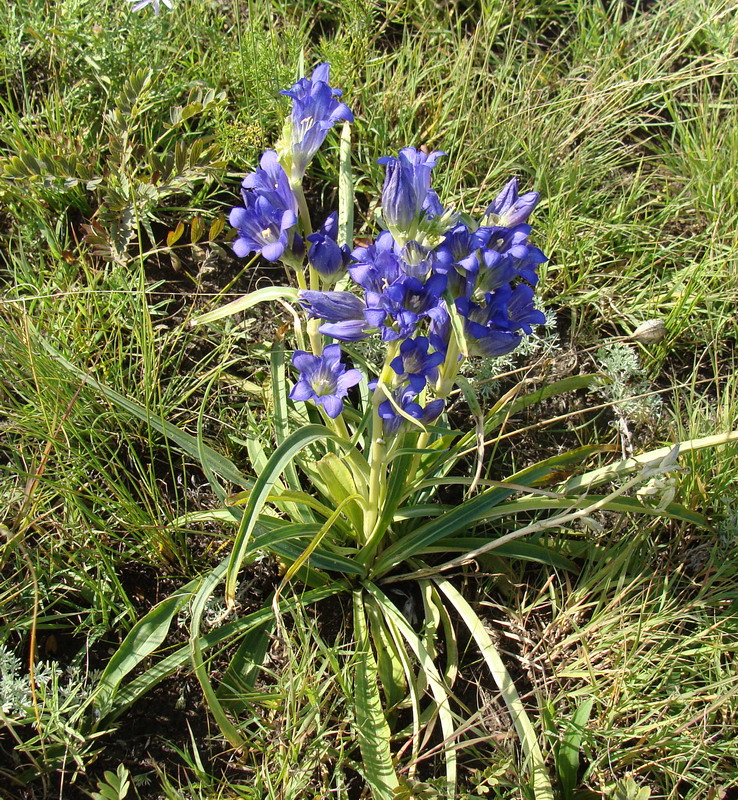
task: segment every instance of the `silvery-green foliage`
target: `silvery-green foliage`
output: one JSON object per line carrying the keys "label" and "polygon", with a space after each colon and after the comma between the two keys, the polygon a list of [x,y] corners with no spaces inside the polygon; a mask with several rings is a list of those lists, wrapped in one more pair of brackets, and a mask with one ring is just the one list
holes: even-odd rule
{"label": "silvery-green foliage", "polygon": [[[83,673],[78,666],[70,666],[63,670],[56,661],[40,661],[35,665],[33,678],[36,692],[36,698],[41,714],[52,718],[59,718],[60,714],[67,715],[77,710],[79,706],[88,696],[94,683],[95,675]],[[19,721],[28,718],[33,702],[33,694],[31,690],[31,680],[26,666],[5,644],[0,644],[0,707],[6,716]]]}
{"label": "silvery-green foliage", "polygon": [[21,661],[9,650],[4,645],[0,645],[0,705],[4,714],[13,717],[17,717],[23,713],[23,709],[30,701],[30,691],[27,679],[20,676],[21,670]]}
{"label": "silvery-green foliage", "polygon": [[601,347],[596,354],[596,359],[605,379],[596,390],[613,404],[618,415],[636,423],[653,423],[658,419],[662,408],[662,399],[657,395],[639,397],[652,389],[646,378],[636,348],[621,342],[616,342]]}

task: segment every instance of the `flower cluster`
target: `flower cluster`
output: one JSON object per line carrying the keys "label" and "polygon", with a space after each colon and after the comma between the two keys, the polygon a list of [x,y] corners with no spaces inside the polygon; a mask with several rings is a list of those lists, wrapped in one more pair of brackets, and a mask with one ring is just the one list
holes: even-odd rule
{"label": "flower cluster", "polygon": [[[344,342],[355,342],[377,334],[386,345],[386,359],[378,380],[372,384],[375,408],[386,433],[396,433],[406,421],[431,422],[440,414],[464,356],[500,356],[511,352],[536,325],[545,323],[544,315],[533,306],[536,269],[547,257],[527,240],[532,228],[526,223],[540,196],[533,191],[520,196],[516,179],[510,181],[477,222],[444,207],[431,185],[432,171],[443,154],[407,147],[378,161],[387,167],[381,202],[385,228],[371,244],[353,250],[338,243],[338,221],[334,211],[313,234],[301,185],[305,169],[337,120],[353,121],[351,109],[337,99],[342,93],[329,85],[329,64],[320,64],[309,79],[304,77],[283,93],[292,99],[292,109],[276,149],[265,152],[256,172],[245,177],[242,186],[244,206],[233,209],[229,219],[238,232],[233,248],[239,257],[256,252],[271,261],[281,260],[298,270],[301,302],[311,318],[313,354],[298,350],[292,362],[301,375],[290,396],[295,401],[313,400],[331,418],[338,416],[348,389],[359,381],[359,372],[341,364],[339,344],[322,345],[320,334]],[[355,285],[351,291],[317,291],[321,282],[333,281],[346,270]],[[308,290],[302,273],[306,249],[311,278]]]}
{"label": "flower cluster", "polygon": [[245,206],[232,209],[229,219],[232,226],[237,229],[238,235],[233,244],[234,253],[241,257],[257,251],[268,261],[277,261],[283,258],[290,245],[296,249],[302,244],[294,230],[297,223],[297,201],[286,174],[278,159],[276,152],[269,150],[264,153],[260,162],[260,168],[245,177],[242,183],[242,195]]}
{"label": "flower cluster", "polygon": [[[400,349],[389,365],[395,374],[389,397],[381,404],[380,413],[389,432],[398,427],[404,414],[428,423],[442,411],[442,396],[421,407],[416,400],[429,388],[441,396],[450,379],[455,378],[460,355],[500,356],[511,352],[534,325],[545,324],[544,314],[533,306],[537,266],[547,259],[540,250],[527,242],[531,228],[526,221],[539,199],[535,192],[519,195],[516,179],[511,180],[485,212],[481,224],[459,223],[450,212],[444,211],[430,185],[430,171],[439,153],[428,155],[405,147],[398,158],[381,159],[388,166],[383,196],[383,214],[390,230],[381,232],[372,244],[352,251],[348,271],[360,294],[348,291],[302,291],[299,296],[311,317],[323,320],[318,331],[340,341],[358,341],[375,333]],[[422,231],[423,219],[430,216],[450,222],[438,245],[431,247],[407,236]],[[440,381],[439,368],[443,365],[446,382]],[[455,329],[463,331],[463,341],[457,341]]]}
{"label": "flower cluster", "polygon": [[342,95],[341,90],[329,86],[329,64],[323,63],[315,69],[310,79],[303,78],[296,82],[290,89],[280,92],[292,99],[292,112],[286,120],[281,144],[278,148],[293,181],[300,181],[304,175],[308,165],[325,139],[329,130],[340,120],[352,122],[354,117],[347,105],[336,99]]}
{"label": "flower cluster", "polygon": [[[238,233],[233,248],[237,255],[242,257],[254,252],[259,253],[269,261],[283,261],[294,264],[302,261],[305,245],[296,230],[298,219],[298,200],[296,195],[306,168],[334,124],[340,120],[353,121],[353,115],[346,105],[335,99],[342,92],[329,86],[329,64],[321,64],[315,69],[311,78],[302,78],[289,90],[281,92],[293,99],[293,109],[285,124],[282,140],[275,150],[263,153],[259,170],[245,178],[242,184],[243,207],[233,208],[229,220]],[[343,256],[340,252],[336,255],[335,219],[331,227],[330,217],[321,232],[310,236],[312,258],[327,271],[335,271],[341,265]],[[316,241],[312,236],[322,237]]]}

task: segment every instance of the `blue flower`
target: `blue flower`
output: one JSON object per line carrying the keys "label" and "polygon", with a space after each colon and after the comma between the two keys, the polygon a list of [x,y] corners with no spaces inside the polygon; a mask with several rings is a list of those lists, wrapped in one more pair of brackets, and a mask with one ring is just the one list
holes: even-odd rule
{"label": "blue flower", "polygon": [[308,258],[310,265],[322,275],[328,277],[335,275],[339,270],[347,264],[351,256],[347,245],[339,247],[337,243],[338,225],[338,217],[337,212],[332,212],[326,219],[318,232],[311,234],[307,238],[311,245],[308,252]]}
{"label": "blue flower", "polygon": [[406,147],[399,151],[398,157],[387,156],[379,159],[378,163],[386,165],[386,175],[382,195],[382,211],[385,221],[390,229],[406,232],[417,222],[425,205],[432,216],[443,210],[434,193],[429,196],[430,189],[431,171],[439,156],[446,155],[441,150],[427,154],[412,147]]}
{"label": "blue flower", "polygon": [[479,264],[477,252],[487,245],[492,231],[490,227],[481,227],[472,233],[466,225],[461,224],[446,233],[443,241],[436,250],[436,257],[438,262],[437,271],[447,273],[456,266],[460,266],[465,272],[477,272]]}
{"label": "blue flower", "polygon": [[491,229],[492,233],[487,247],[510,258],[512,264],[516,270],[518,275],[528,281],[532,286],[538,282],[538,276],[535,270],[538,264],[544,263],[548,260],[541,250],[528,243],[528,237],[531,231],[531,225],[522,223],[510,228],[496,227]]}
{"label": "blue flower", "polygon": [[297,215],[291,210],[282,210],[274,207],[267,198],[257,195],[253,192],[244,193],[245,207],[237,207],[231,210],[229,217],[230,224],[237,229],[238,235],[232,246],[237,256],[243,257],[252,252],[258,252],[269,261],[278,261],[283,255],[289,244],[289,230],[297,223]]}
{"label": "blue flower", "polygon": [[311,317],[326,320],[326,324],[320,326],[319,331],[324,334],[343,341],[356,341],[366,338],[370,329],[376,326],[367,319],[367,305],[362,299],[348,292],[342,291],[316,291],[304,290],[299,293],[300,300],[307,310]]}
{"label": "blue flower", "polygon": [[377,237],[374,243],[368,246],[356,248],[351,255],[355,263],[348,267],[352,279],[366,290],[379,293],[399,279],[402,274],[399,258],[395,252],[395,242],[392,234],[387,231],[383,231]]}
{"label": "blue flower", "polygon": [[493,250],[480,250],[481,262],[475,286],[478,294],[485,295],[500,288],[519,276],[519,272],[513,265],[513,259],[507,255],[503,255]]}
{"label": "blue flower", "polygon": [[463,297],[455,300],[456,310],[465,318],[465,329],[468,352],[473,355],[498,356],[504,355],[515,349],[522,340],[521,330],[528,335],[532,332],[532,325],[545,324],[545,315],[533,306],[534,293],[530,286],[520,283],[513,290],[508,283],[494,291],[486,294],[483,306]]}
{"label": "blue flower", "polygon": [[[263,154],[258,169],[244,178],[242,184],[242,195],[245,206],[232,209],[229,218],[231,225],[237,229],[238,235],[233,245],[234,252],[241,258],[252,252],[260,252],[268,261],[276,261],[282,258],[290,243],[290,230],[297,222],[297,202],[286,174],[278,161],[276,152],[270,150]],[[293,234],[294,249],[299,250],[303,242]]]}
{"label": "blue flower", "polygon": [[533,325],[542,325],[546,323],[545,314],[534,307],[534,292],[529,285],[520,283],[513,290],[507,304],[507,311],[510,322],[511,329],[515,331],[522,329],[526,334],[531,335]]}
{"label": "blue flower", "polygon": [[519,196],[517,179],[513,178],[505,186],[498,196],[485,211],[485,217],[489,218],[490,223],[510,228],[526,221],[539,201],[540,196],[538,192],[529,192]]}
{"label": "blue flower", "polygon": [[386,325],[382,330],[383,340],[392,340],[411,336],[422,318],[433,318],[447,284],[446,275],[434,274],[424,283],[412,277],[406,277],[389,286],[382,294],[381,305],[394,320],[395,324],[391,327]]}
{"label": "blue flower", "polygon": [[[393,392],[393,398],[397,407],[401,408],[403,412],[416,419],[423,424],[430,424],[442,413],[444,405],[443,399],[433,400],[423,407],[413,399],[417,395],[410,389],[406,387]],[[383,422],[384,433],[389,435],[396,434],[404,424],[411,424],[398,413],[391,400],[385,400],[378,406],[378,413]]]}
{"label": "blue flower", "polygon": [[340,362],[341,350],[339,345],[333,344],[325,347],[320,357],[298,350],[293,354],[292,363],[301,372],[298,381],[288,396],[294,401],[305,401],[312,400],[317,406],[321,406],[329,417],[335,418],[341,413],[343,405],[342,400],[348,393],[348,389],[359,383],[362,376],[358,369],[348,369]]}
{"label": "blue flower", "polygon": [[291,97],[293,102],[291,114],[286,121],[281,148],[284,155],[284,161],[291,164],[291,180],[296,183],[301,180],[309,163],[326,138],[328,132],[338,120],[353,122],[354,115],[345,103],[339,102],[336,98],[342,94],[341,90],[330,87],[328,82],[330,66],[327,62],[316,67],[310,79],[302,78],[289,89],[279,93]]}
{"label": "blue flower", "polygon": [[435,382],[438,377],[438,367],[444,360],[445,356],[443,352],[428,353],[429,341],[426,337],[421,336],[414,339],[407,339],[400,345],[400,354],[391,361],[390,366],[399,376],[406,376],[411,389],[418,395],[425,387],[426,381]]}
{"label": "blue flower", "polygon": [[[290,210],[297,214],[298,210],[297,200],[290,185],[288,177],[279,162],[277,154],[274,150],[268,150],[263,153],[260,162],[260,168],[245,177],[242,182],[243,189],[255,192],[257,196],[264,197],[275,209]],[[247,192],[243,192],[244,200]]]}
{"label": "blue flower", "polygon": [[506,310],[506,297],[512,290],[507,293],[500,291],[489,298],[490,302],[484,307],[464,298],[460,298],[455,301],[456,309],[465,319],[465,329],[467,350],[470,355],[494,357],[505,355],[513,351],[522,342],[522,336],[510,330]]}

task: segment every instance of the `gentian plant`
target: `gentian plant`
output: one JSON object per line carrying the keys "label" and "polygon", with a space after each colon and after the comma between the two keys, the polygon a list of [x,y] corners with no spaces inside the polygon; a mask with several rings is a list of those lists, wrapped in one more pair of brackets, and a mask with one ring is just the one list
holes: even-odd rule
{"label": "gentian plant", "polygon": [[[465,626],[496,682],[519,738],[521,758],[531,776],[525,795],[550,800],[554,793],[540,740],[481,618],[446,574],[488,552],[573,569],[551,535],[603,509],[674,517],[700,524],[702,518],[672,502],[650,503],[631,495],[631,489],[673,470],[678,449],[668,448],[584,473],[580,466],[607,447],[583,447],[528,466],[503,480],[485,479],[484,454],[510,416],[546,397],[588,386],[596,376],[574,376],[528,394],[519,387],[484,409],[460,369],[464,361],[509,354],[545,319],[535,302],[538,266],[547,258],[530,240],[529,218],[540,198],[511,179],[477,219],[447,207],[431,187],[433,173],[446,154],[408,147],[379,160],[387,172],[380,197],[383,225],[371,242],[354,248],[350,129],[353,114],[329,82],[329,64],[322,64],[284,93],[293,102],[280,140],[242,184],[242,204],[231,211],[235,254],[284,262],[297,285],[266,287],[197,319],[208,324],[266,301],[290,304],[296,324],[291,358],[279,341],[272,350],[271,400],[276,441],[251,448],[253,478],[196,438],[167,423],[158,423],[123,397],[81,374],[117,403],[155,425],[200,462],[224,508],[187,516],[187,522],[217,519],[236,527],[230,554],[217,568],[168,597],[134,627],[105,670],[93,699],[92,729],[113,719],[169,673],[191,663],[209,708],[233,748],[247,748],[247,722],[239,719],[279,619],[296,606],[344,594],[353,600],[354,681],[350,696],[361,757],[359,766],[376,800],[391,800],[401,784],[412,787],[423,742],[439,724],[445,768],[441,797],[454,797],[460,710],[453,699],[458,669],[457,625]],[[302,185],[307,168],[331,129],[341,121],[339,207],[315,228]],[[240,616],[236,593],[244,565],[266,552],[278,558],[284,569],[281,585],[261,610]],[[191,640],[130,679],[130,673],[161,645],[173,619],[190,605]],[[208,667],[209,653],[238,642],[216,687]],[[475,420],[473,431],[458,430],[448,404],[461,395]],[[220,623],[202,632],[203,611],[222,591],[226,611]],[[411,721],[397,740],[393,732],[404,710]]]}

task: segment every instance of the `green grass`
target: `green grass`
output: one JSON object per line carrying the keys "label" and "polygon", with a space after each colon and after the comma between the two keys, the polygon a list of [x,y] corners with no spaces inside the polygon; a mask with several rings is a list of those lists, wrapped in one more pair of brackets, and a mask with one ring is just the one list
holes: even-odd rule
{"label": "green grass", "polygon": [[[224,301],[217,293],[242,294],[256,280],[252,270],[243,277],[208,234],[210,224],[237,202],[238,181],[278,135],[286,103],[275,99],[305,64],[331,60],[333,80],[354,110],[354,165],[362,236],[370,232],[383,173],[375,159],[407,144],[449,153],[436,172],[440,197],[467,212],[480,213],[511,174],[543,195],[534,219],[536,241],[552,259],[542,270],[542,298],[561,319],[562,349],[579,352],[574,372],[590,370],[587,351],[633,331],[644,319],[663,318],[668,336],[656,346],[637,347],[642,369],[636,379],[664,392],[660,419],[630,422],[637,449],[734,429],[738,413],[735,378],[738,284],[738,5],[728,0],[639,3],[551,0],[453,2],[375,0],[223,3],[177,0],[176,11],[130,13],[127,2],[28,1],[0,12],[0,521],[0,643],[21,657],[26,677],[32,631],[41,657],[79,668],[67,710],[59,710],[59,691],[37,698],[37,713],[20,722],[1,716],[0,773],[22,797],[34,786],[99,788],[94,756],[108,741],[79,738],[74,715],[94,673],[142,613],[141,574],[177,585],[202,573],[229,551],[233,531],[213,524],[192,529],[172,524],[186,513],[216,505],[194,460],[171,447],[155,427],[126,415],[61,367],[39,343],[44,338],[79,368],[194,435],[202,403],[206,439],[248,472],[258,436],[271,437],[267,347],[287,318],[243,320],[206,331],[183,325],[195,312]],[[734,446],[690,455],[677,479],[681,501],[709,515],[715,531],[605,517],[603,533],[572,530],[565,538],[580,571],[570,576],[493,558],[481,566],[497,577],[472,583],[478,600],[496,605],[489,622],[519,674],[554,774],[556,746],[582,699],[595,700],[580,740],[580,767],[571,797],[601,797],[630,778],[656,798],[696,800],[737,784],[735,691],[737,472]],[[140,797],[353,797],[358,754],[337,685],[350,693],[348,663],[304,613],[273,646],[265,695],[246,728],[254,750],[242,757],[220,740],[183,736],[151,769],[129,764]],[[469,797],[521,797],[513,745],[469,711],[480,741],[458,753]],[[512,437],[516,465],[557,452],[557,436],[622,443],[608,425],[587,426],[587,414],[558,423],[548,437]],[[325,211],[335,206],[338,139],[333,135],[314,166],[308,196]],[[205,137],[207,150],[185,162],[173,189],[161,173],[161,160]],[[420,762],[419,777],[437,778],[431,755]],[[191,117],[177,123],[171,109],[194,103]],[[170,249],[165,238],[182,221],[186,233]],[[544,410],[552,418],[570,410],[551,406]]]}

